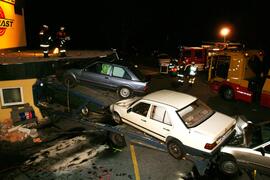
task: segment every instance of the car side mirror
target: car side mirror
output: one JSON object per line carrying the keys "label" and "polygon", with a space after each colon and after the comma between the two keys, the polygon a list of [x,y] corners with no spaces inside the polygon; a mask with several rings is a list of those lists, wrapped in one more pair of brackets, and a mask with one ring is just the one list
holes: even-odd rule
{"label": "car side mirror", "polygon": [[132,108],[129,108],[127,111],[127,113],[130,113],[132,110]]}
{"label": "car side mirror", "polygon": [[263,149],[262,147],[257,150],[260,152],[261,152],[262,156],[265,156],[265,152],[264,147]]}

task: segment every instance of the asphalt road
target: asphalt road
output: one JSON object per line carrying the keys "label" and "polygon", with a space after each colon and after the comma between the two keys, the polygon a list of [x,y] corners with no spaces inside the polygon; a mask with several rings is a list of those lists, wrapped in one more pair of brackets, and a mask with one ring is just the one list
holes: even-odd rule
{"label": "asphalt road", "polygon": [[[167,153],[135,144],[128,144],[125,148],[121,149],[109,148],[104,141],[97,142],[92,134],[80,137],[84,133],[80,133],[73,138],[58,139],[46,144],[38,150],[36,150],[34,155],[25,163],[30,162],[35,164],[28,164],[29,169],[25,169],[19,168],[4,177],[11,177],[15,179],[83,179],[114,180],[174,180],[183,179],[193,167],[192,162],[187,160],[176,160]],[[186,85],[179,87],[174,84],[176,79],[167,75],[158,74],[158,69],[152,68],[143,68],[143,73],[152,75],[152,80],[149,91],[151,92],[162,89],[170,89],[190,94],[195,96],[201,99],[214,109],[231,116],[238,115],[243,115],[249,120],[256,122],[260,122],[268,120],[270,110],[262,107],[255,103],[251,104],[247,104],[242,102],[232,101],[228,102],[219,97],[218,95],[211,92],[208,85],[205,74],[200,73],[198,78],[194,86],[190,87]],[[99,93],[101,99],[106,99],[106,103],[110,104],[118,100],[116,93],[98,89],[92,88],[91,89],[97,98]],[[60,132],[80,125],[72,121],[68,117],[54,125]],[[201,177],[200,179],[228,179],[228,177],[223,177],[217,173],[213,172],[210,176]],[[249,176],[242,170],[242,174],[236,177],[229,179],[249,179]],[[269,179],[269,177],[257,174],[256,179]]]}

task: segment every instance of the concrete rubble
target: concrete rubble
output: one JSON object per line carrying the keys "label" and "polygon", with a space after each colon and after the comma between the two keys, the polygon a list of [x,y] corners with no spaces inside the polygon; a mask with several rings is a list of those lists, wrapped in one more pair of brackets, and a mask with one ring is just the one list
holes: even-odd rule
{"label": "concrete rubble", "polygon": [[0,141],[8,141],[12,143],[20,141],[23,141],[29,137],[34,138],[32,139],[39,137],[37,129],[33,128],[27,128],[27,124],[25,125],[23,125],[13,126],[13,124],[11,120],[4,120],[0,125]]}

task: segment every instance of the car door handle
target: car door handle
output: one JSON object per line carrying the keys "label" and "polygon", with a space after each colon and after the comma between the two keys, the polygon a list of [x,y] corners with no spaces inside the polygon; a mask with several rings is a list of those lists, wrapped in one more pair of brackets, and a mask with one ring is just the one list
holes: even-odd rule
{"label": "car door handle", "polygon": [[163,128],[163,130],[170,131],[169,129],[165,128]]}
{"label": "car door handle", "polygon": [[146,122],[146,120],[142,119],[141,120],[141,121]]}

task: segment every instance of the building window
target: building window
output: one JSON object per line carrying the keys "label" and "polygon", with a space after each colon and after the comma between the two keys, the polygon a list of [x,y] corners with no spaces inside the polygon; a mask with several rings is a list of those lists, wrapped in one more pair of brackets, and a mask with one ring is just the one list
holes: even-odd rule
{"label": "building window", "polygon": [[22,97],[23,93],[22,87],[11,87],[7,88],[1,88],[0,90],[1,100],[2,106],[8,106],[24,104],[23,95]]}

